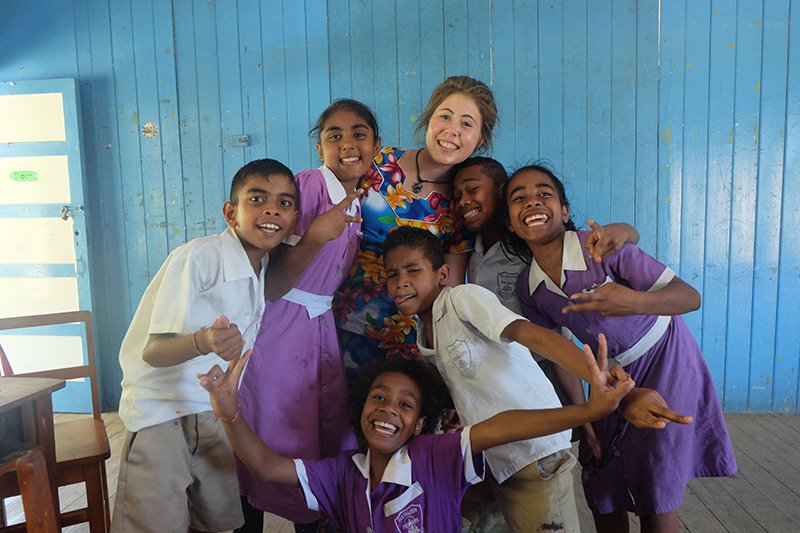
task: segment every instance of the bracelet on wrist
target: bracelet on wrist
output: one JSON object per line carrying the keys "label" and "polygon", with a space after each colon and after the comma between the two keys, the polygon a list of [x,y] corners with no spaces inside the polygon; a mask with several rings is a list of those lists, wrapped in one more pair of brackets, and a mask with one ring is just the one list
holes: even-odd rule
{"label": "bracelet on wrist", "polygon": [[240,409],[237,409],[236,413],[231,417],[226,417],[218,414],[216,415],[217,419],[218,419],[224,422],[230,423],[235,422],[238,418],[240,414]]}
{"label": "bracelet on wrist", "polygon": [[196,338],[197,333],[203,330],[198,330],[192,334],[192,339],[193,345],[197,353],[197,355],[203,355],[203,353],[200,349],[198,344]]}

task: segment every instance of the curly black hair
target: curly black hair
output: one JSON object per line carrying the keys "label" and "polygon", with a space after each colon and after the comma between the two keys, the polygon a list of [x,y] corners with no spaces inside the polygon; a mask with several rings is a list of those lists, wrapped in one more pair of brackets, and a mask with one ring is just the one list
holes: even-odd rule
{"label": "curly black hair", "polygon": [[449,396],[445,384],[435,367],[420,361],[398,357],[393,357],[382,361],[375,362],[360,373],[350,388],[349,408],[350,418],[358,440],[362,446],[366,444],[361,428],[361,415],[369,393],[377,377],[388,372],[396,372],[404,374],[412,380],[420,389],[422,396],[420,400],[420,416],[426,419],[421,433],[433,433],[436,429],[443,414],[449,402]]}

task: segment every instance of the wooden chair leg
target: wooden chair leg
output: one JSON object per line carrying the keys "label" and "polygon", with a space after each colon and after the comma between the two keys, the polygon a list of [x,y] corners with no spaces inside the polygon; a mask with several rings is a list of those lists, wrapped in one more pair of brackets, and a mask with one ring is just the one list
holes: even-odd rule
{"label": "wooden chair leg", "polygon": [[108,515],[108,509],[106,503],[108,498],[103,463],[100,463],[86,466],[84,476],[86,489],[87,507],[89,522],[89,528],[91,533],[105,533],[110,528],[110,521]]}
{"label": "wooden chair leg", "polygon": [[26,521],[25,526],[29,533],[53,533],[59,531],[57,523],[58,517],[55,508],[49,481],[45,460],[40,450],[36,449],[26,452],[11,463],[3,466],[16,471]]}
{"label": "wooden chair leg", "polygon": [[101,464],[101,474],[103,497],[103,505],[105,520],[106,531],[110,530],[111,515],[109,505],[109,495],[107,474],[105,460]]}
{"label": "wooden chair leg", "polygon": [[105,519],[102,505],[98,505],[103,497],[103,490],[102,483],[99,478],[99,467],[96,465],[87,465],[83,467],[83,477],[86,488],[86,511],[89,517],[89,531],[92,533],[99,533],[105,531]]}

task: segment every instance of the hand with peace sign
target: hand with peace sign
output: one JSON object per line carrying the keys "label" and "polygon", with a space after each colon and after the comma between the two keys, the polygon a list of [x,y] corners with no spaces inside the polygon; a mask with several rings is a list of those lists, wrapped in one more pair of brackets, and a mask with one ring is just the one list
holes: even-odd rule
{"label": "hand with peace sign", "polygon": [[[340,236],[348,224],[361,224],[362,220],[359,216],[347,214],[352,203],[364,193],[364,189],[358,189],[348,193],[344,199],[325,212],[317,216],[310,224],[301,239],[293,246],[282,244],[270,251],[269,256],[269,265],[265,281],[265,296],[270,301],[276,301],[294,287],[302,274],[322,247],[328,242]],[[301,210],[303,205],[301,197]]]}
{"label": "hand with peace sign", "polygon": [[364,193],[364,189],[358,189],[347,194],[345,198],[328,211],[316,217],[305,233],[301,242],[307,240],[315,242],[321,247],[325,243],[338,237],[345,228],[347,224],[355,223],[360,224],[362,221],[361,217],[347,214],[352,203]]}
{"label": "hand with peace sign", "polygon": [[277,453],[264,443],[253,431],[247,422],[241,417],[238,402],[238,386],[241,374],[251,353],[249,349],[241,357],[237,355],[230,360],[226,372],[219,365],[215,365],[205,374],[197,374],[200,384],[209,394],[213,411],[222,422],[226,433],[235,453],[253,475],[259,479],[296,487],[298,483],[297,473],[292,459]]}

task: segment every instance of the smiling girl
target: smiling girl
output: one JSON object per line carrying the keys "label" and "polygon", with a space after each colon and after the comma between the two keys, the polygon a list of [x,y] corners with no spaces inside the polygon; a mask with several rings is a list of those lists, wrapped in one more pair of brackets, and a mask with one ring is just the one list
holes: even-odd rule
{"label": "smiling girl", "polygon": [[349,378],[355,376],[362,367],[373,361],[397,355],[416,358],[420,357],[415,344],[415,319],[400,315],[386,293],[386,283],[381,246],[388,232],[399,226],[410,225],[428,230],[443,241],[447,262],[451,268],[453,284],[463,283],[470,244],[455,222],[451,197],[454,165],[465,160],[475,152],[490,146],[497,113],[492,91],[484,83],[465,76],[455,76],[447,79],[434,90],[424,110],[417,119],[417,132],[425,132],[425,145],[415,150],[384,147],[375,159],[362,186],[366,191],[362,199],[363,239],[352,270],[335,297],[334,310]]}
{"label": "smiling girl", "polygon": [[[270,256],[269,270],[265,280],[268,302],[250,363],[244,375],[240,393],[242,414],[259,436],[279,452],[311,459],[335,454],[353,443],[346,416],[347,385],[330,305],[333,293],[350,268],[358,246],[360,215],[357,185],[368,169],[380,146],[377,121],[368,106],[350,99],[333,102],[320,116],[312,132],[317,138],[317,151],[323,164],[320,168],[302,171],[296,177],[300,193],[300,215],[290,241],[296,245],[281,244]],[[239,478],[246,518],[245,531],[262,532],[263,510],[280,515],[295,522],[297,531],[317,530],[313,523],[321,515],[307,509],[299,492],[263,482],[252,476],[243,464],[239,463]]]}
{"label": "smiling girl", "polygon": [[618,252],[598,262],[592,261],[585,247],[589,232],[575,231],[562,183],[548,168],[533,164],[515,172],[508,183],[506,196],[511,229],[507,239],[515,251],[531,263],[519,276],[516,289],[525,317],[545,328],[566,327],[588,346],[597,347],[595,335],[602,331],[607,336],[609,355],[642,386],[657,390],[672,408],[696,420],[690,427],[668,424],[662,433],[639,429],[625,422],[618,412],[593,424],[602,446],[602,454],[583,470],[584,491],[599,532],[628,532],[628,511],[640,515],[642,532],[677,532],[679,528],[677,510],[683,500],[687,481],[695,477],[728,476],[736,473],[736,462],[712,379],[699,348],[680,314],[699,308],[700,297],[696,290],[677,277],[673,271],[636,247],[626,243]]}
{"label": "smiling girl", "polygon": [[450,532],[461,530],[460,501],[468,486],[480,481],[484,470],[482,452],[503,444],[555,432],[602,417],[614,410],[634,384],[627,376],[614,384],[608,380],[605,347],[601,342],[597,362],[587,348],[584,360],[592,377],[592,394],[588,404],[553,409],[505,411],[461,431],[447,434],[427,435],[436,427],[443,403],[441,386],[424,363],[400,358],[382,362],[365,371],[354,386],[351,406],[355,425],[364,448],[350,450],[322,460],[292,459],[276,452],[257,437],[237,410],[237,384],[246,355],[231,361],[225,373],[216,365],[199,377],[201,385],[209,392],[215,412],[222,421],[235,452],[255,477],[291,487],[302,492],[306,506],[328,515],[340,531],[409,532],[421,531]]}

